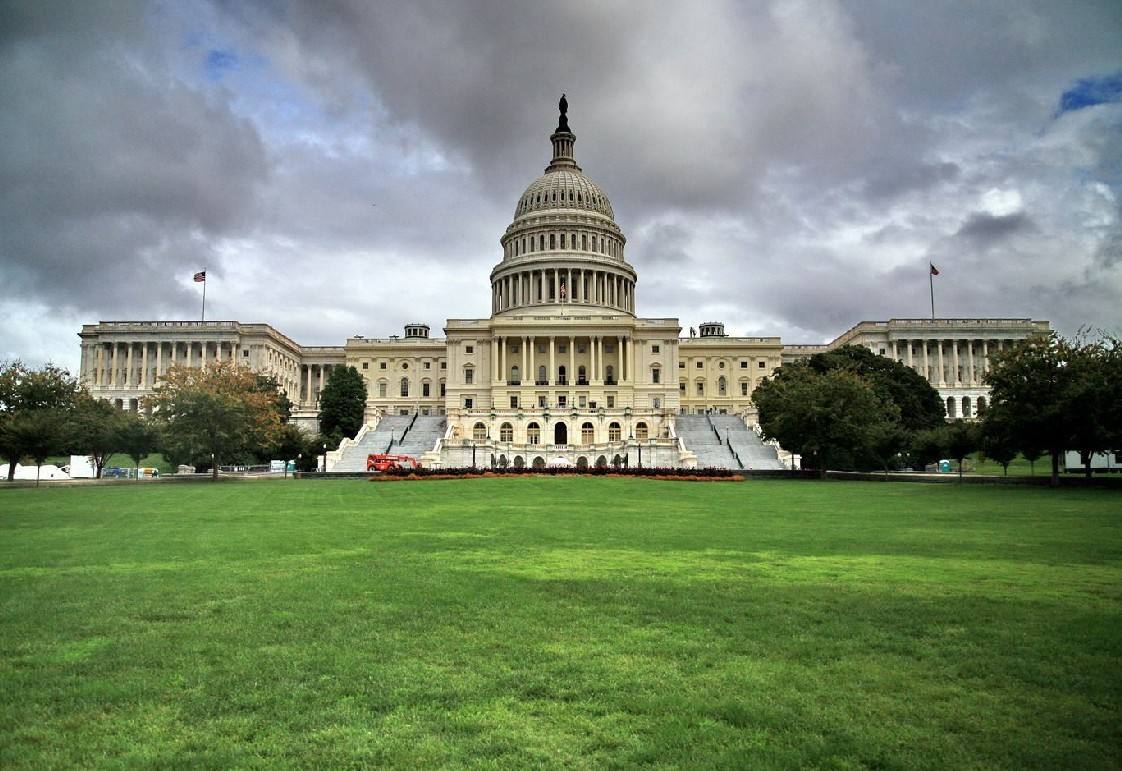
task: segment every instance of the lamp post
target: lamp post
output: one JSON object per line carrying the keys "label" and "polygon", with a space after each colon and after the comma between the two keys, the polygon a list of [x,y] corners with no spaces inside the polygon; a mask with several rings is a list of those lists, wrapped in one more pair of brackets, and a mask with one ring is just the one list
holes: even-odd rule
{"label": "lamp post", "polygon": [[325,474],[326,472],[326,456],[327,452],[326,443],[322,443],[323,455],[323,464],[322,469]]}

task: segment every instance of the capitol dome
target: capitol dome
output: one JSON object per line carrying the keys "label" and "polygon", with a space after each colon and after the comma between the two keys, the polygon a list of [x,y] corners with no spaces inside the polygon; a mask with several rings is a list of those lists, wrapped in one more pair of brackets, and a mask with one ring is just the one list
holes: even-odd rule
{"label": "capitol dome", "polygon": [[580,209],[597,212],[614,220],[614,214],[608,198],[600,188],[580,172],[579,168],[572,170],[560,168],[547,172],[531,183],[519,200],[514,215],[517,217],[530,212],[552,209]]}
{"label": "capitol dome", "polygon": [[635,270],[623,259],[626,239],[615,220],[611,203],[601,188],[585,176],[572,155],[576,138],[568,126],[566,100],[562,95],[558,127],[550,137],[554,154],[544,173],[528,186],[516,204],[513,220],[501,239],[503,259],[491,272],[493,313],[521,312],[531,307],[535,312],[566,312],[567,307],[576,305],[635,314],[634,289],[637,278]]}

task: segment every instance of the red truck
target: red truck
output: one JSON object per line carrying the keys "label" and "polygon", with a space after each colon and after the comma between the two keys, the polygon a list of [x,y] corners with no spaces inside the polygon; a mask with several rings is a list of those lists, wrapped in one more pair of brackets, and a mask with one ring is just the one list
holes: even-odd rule
{"label": "red truck", "polygon": [[372,471],[383,472],[392,469],[404,468],[405,469],[418,469],[419,465],[416,459],[411,456],[406,455],[386,454],[370,454],[367,459],[366,466],[367,472]]}

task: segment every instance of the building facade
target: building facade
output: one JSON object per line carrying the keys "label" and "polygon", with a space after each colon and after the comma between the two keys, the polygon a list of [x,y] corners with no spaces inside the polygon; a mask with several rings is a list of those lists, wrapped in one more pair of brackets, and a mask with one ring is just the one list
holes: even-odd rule
{"label": "building facade", "polygon": [[648,464],[675,466],[696,464],[696,455],[681,440],[676,429],[681,415],[718,414],[737,416],[749,427],[756,421],[751,392],[785,362],[847,344],[861,345],[913,367],[941,392],[949,417],[973,417],[984,411],[987,389],[982,383],[991,353],[1049,327],[1046,322],[1023,319],[900,319],[860,322],[827,345],[784,345],[779,337],[730,337],[720,322],[705,322],[684,336],[677,318],[642,318],[637,315],[637,271],[626,259],[626,242],[605,192],[585,176],[574,157],[575,140],[563,107],[558,126],[551,136],[552,161],[517,200],[512,221],[500,239],[502,257],[490,273],[491,315],[484,319],[447,319],[443,337],[432,337],[426,323],[406,323],[403,337],[349,337],[342,346],[301,346],[269,325],[225,321],[111,321],[85,325],[80,332],[82,354],[80,376],[92,393],[125,409],[139,409],[170,365],[199,366],[232,359],[275,378],[294,404],[294,422],[315,431],[320,392],[332,367],[344,364],[357,368],[367,383],[366,424],[373,431],[388,415],[439,418],[440,440],[424,452],[428,464],[466,465],[467,455],[523,459],[538,452],[576,464],[604,458],[632,459],[645,451]]}

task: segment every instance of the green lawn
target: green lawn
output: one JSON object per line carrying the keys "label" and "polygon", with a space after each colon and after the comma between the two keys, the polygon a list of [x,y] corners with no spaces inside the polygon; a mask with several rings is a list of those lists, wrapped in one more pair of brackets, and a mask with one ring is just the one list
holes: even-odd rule
{"label": "green lawn", "polygon": [[1122,498],[1117,492],[910,484],[815,482],[680,483],[608,478],[522,478],[398,483],[287,481],[0,490],[0,767],[365,765],[534,767],[699,766],[866,768],[1118,768],[1122,758]]}

